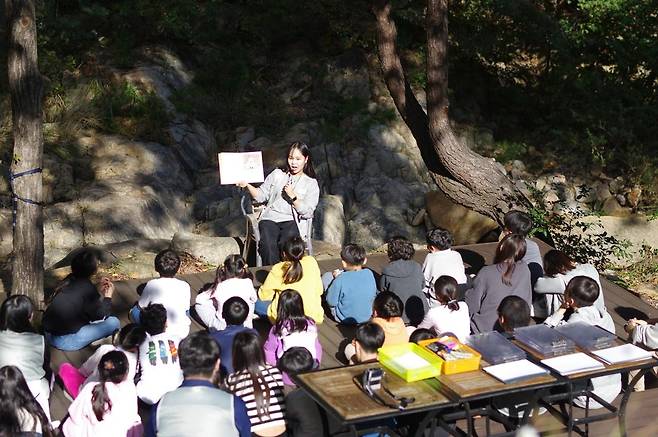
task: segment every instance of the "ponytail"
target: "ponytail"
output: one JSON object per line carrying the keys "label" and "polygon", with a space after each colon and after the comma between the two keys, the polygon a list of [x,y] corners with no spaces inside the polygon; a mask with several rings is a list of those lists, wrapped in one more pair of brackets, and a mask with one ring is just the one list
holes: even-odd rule
{"label": "ponytail", "polygon": [[501,279],[503,284],[510,286],[512,282],[512,278],[515,268],[515,264],[525,256],[526,250],[526,245],[525,238],[517,234],[508,234],[497,246],[494,258],[494,264],[498,265],[498,269],[502,272]]}
{"label": "ponytail", "polygon": [[434,292],[436,300],[441,304],[448,307],[451,311],[455,311],[459,310],[459,303],[456,298],[458,286],[457,282],[452,276],[442,275],[436,281],[434,287]]}
{"label": "ponytail", "polygon": [[301,260],[304,256],[305,252],[305,245],[301,237],[297,236],[290,239],[286,242],[283,248],[284,270],[285,268],[283,279],[284,284],[289,284],[297,282],[301,280],[303,275],[303,269],[301,264]]}
{"label": "ponytail", "polygon": [[112,402],[107,392],[106,382],[117,384],[125,380],[128,372],[128,362],[125,353],[117,350],[104,354],[98,365],[98,369],[100,381],[92,390],[92,409],[98,421],[102,421],[106,412],[110,412],[112,408]]}

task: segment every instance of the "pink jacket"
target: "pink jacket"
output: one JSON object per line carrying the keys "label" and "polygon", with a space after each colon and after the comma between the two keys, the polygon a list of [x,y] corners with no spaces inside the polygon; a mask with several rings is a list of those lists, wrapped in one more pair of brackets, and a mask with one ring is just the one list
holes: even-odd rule
{"label": "pink jacket", "polygon": [[[322,347],[319,341],[316,325],[312,319],[308,318],[308,325],[307,332],[309,337],[314,337],[314,341],[304,341],[310,344],[295,344],[295,340],[284,343],[284,338],[274,334],[275,326],[271,327],[266,341],[264,345],[264,351],[266,362],[271,365],[276,366],[278,360],[288,348],[295,346],[301,346],[306,347],[313,356],[318,364],[321,362],[322,354]],[[286,385],[294,385],[286,373],[283,373],[283,380]],[[313,342],[313,346],[309,345]]]}

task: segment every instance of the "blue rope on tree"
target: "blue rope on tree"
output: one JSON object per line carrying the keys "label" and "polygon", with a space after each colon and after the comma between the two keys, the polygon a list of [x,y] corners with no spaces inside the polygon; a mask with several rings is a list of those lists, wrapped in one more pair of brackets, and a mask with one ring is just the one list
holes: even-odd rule
{"label": "blue rope on tree", "polygon": [[17,208],[17,202],[20,201],[29,204],[41,206],[43,203],[19,196],[14,189],[14,180],[20,177],[25,176],[42,173],[42,168],[34,168],[23,172],[15,173],[9,172],[9,179],[11,192],[12,202],[12,229],[15,229],[16,224]]}

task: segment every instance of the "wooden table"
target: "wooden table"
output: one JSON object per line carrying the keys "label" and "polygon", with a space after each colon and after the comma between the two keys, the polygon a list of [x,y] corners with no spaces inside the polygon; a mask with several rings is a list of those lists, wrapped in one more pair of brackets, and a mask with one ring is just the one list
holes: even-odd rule
{"label": "wooden table", "polygon": [[[542,401],[553,415],[561,419],[566,426],[569,436],[574,431],[582,435],[588,435],[588,424],[617,417],[621,437],[626,437],[625,411],[631,394],[638,381],[652,368],[658,365],[658,360],[654,357],[648,359],[614,364],[610,365],[591,353],[581,348],[577,347],[575,352],[581,352],[589,355],[604,364],[604,369],[581,372],[564,376],[549,368],[557,379],[567,382],[567,392],[559,394],[554,394],[544,397]],[[593,378],[615,374],[628,375],[632,370],[637,372],[623,391],[619,408],[601,399],[596,399],[608,412],[597,414],[593,416],[589,415],[589,408],[585,408],[585,418],[575,418],[573,414],[573,399],[577,396],[586,395],[592,397],[592,392],[588,389],[574,391],[574,386],[578,383],[584,382]],[[514,339],[515,344],[525,350],[532,361],[539,362],[550,357],[542,354],[521,342]],[[568,411],[565,413],[553,407],[555,403],[560,401],[568,403]],[[619,338],[614,341],[616,346],[628,343]],[[581,429],[579,425],[585,425],[585,430]]]}

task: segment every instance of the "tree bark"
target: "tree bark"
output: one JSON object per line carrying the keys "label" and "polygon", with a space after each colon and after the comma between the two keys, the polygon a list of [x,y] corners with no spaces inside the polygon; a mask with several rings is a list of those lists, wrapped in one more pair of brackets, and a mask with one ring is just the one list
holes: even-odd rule
{"label": "tree bark", "polygon": [[373,8],[376,20],[378,51],[385,82],[399,113],[412,132],[428,170],[438,187],[453,201],[488,216],[501,223],[504,213],[513,208],[526,209],[529,202],[492,160],[475,153],[459,141],[449,123],[448,108],[448,66],[447,62],[448,38],[448,0],[428,0],[426,16],[427,24],[427,114],[423,111],[406,79],[396,45],[397,32],[395,23],[391,16],[391,5],[389,0],[375,0]]}
{"label": "tree bark", "polygon": [[40,171],[42,163],[43,147],[42,124],[42,107],[43,81],[38,69],[37,56],[37,41],[34,0],[5,0],[8,34],[8,77],[11,99],[14,147],[11,169],[12,176],[33,170],[32,174],[15,177],[12,181],[15,210],[15,224],[13,232],[12,283],[12,294],[24,294],[30,296],[39,309],[43,307],[43,265],[44,259],[42,197],[42,175]]}

